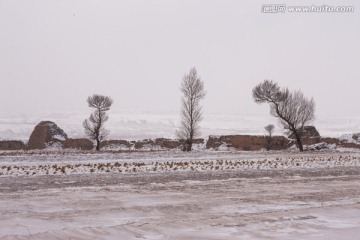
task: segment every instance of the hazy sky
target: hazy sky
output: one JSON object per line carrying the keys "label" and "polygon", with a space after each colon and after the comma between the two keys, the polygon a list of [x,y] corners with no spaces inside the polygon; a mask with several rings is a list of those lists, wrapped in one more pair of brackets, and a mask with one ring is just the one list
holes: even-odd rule
{"label": "hazy sky", "polygon": [[309,97],[314,97],[317,104],[317,117],[360,117],[360,1],[291,1],[292,5],[355,5],[355,13],[297,13],[267,14],[261,13],[261,6],[270,1],[260,1],[200,0],[182,0],[178,1],[162,0],[95,1],[85,0],[58,1],[0,0],[0,114],[87,110],[86,97],[94,93],[109,95],[114,99],[113,110],[163,111],[179,111],[180,101],[179,88],[182,76],[194,65],[205,82],[207,94],[204,104],[204,112],[219,114],[268,114],[268,107],[255,104],[252,99],[251,91],[254,86],[265,79],[272,79],[291,89],[300,89]]}

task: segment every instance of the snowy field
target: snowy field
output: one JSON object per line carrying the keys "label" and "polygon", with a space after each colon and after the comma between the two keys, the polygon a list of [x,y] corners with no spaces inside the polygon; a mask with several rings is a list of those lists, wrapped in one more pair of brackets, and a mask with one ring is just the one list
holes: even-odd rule
{"label": "snowy field", "polygon": [[[174,138],[176,129],[179,122],[179,112],[161,113],[138,112],[130,111],[123,112],[109,112],[110,118],[106,125],[110,132],[109,139],[117,139],[136,140],[150,138]],[[83,120],[88,117],[89,112],[69,112],[67,113],[41,113],[29,115],[9,114],[0,117],[0,140],[21,140],[27,142],[31,133],[36,125],[41,121],[46,120],[53,121],[72,138],[78,138],[85,137],[82,125]],[[227,135],[240,134],[261,135],[265,134],[264,126],[270,123],[277,124],[276,119],[270,116],[266,113],[265,115],[248,116],[236,115],[225,115],[205,114],[201,126],[202,137],[207,138],[208,135]],[[314,124],[322,136],[331,137],[339,137],[344,134],[350,134],[360,132],[360,117],[351,119],[343,118],[330,119],[318,118]],[[276,134],[284,134],[278,127],[274,129]]]}
{"label": "snowy field", "polygon": [[98,153],[90,151],[85,151],[81,154],[77,153],[74,149],[74,151],[62,151],[58,152],[46,151],[34,151],[28,152],[18,151],[11,151],[0,153],[0,176],[18,176],[51,175],[94,174],[118,173],[122,174],[143,173],[173,172],[206,171],[217,171],[230,170],[237,171],[254,170],[287,169],[303,169],[341,167],[360,167],[360,153],[332,152],[331,154],[322,152],[305,153],[301,154],[293,152],[284,153],[275,151],[271,153],[259,152],[224,152],[202,151],[190,153],[186,153],[179,151],[132,152],[126,153]]}
{"label": "snowy field", "polygon": [[163,152],[107,153],[69,152],[0,152],[0,239],[358,239],[360,232],[360,153],[348,152],[219,152],[205,151],[190,153],[171,151]]}

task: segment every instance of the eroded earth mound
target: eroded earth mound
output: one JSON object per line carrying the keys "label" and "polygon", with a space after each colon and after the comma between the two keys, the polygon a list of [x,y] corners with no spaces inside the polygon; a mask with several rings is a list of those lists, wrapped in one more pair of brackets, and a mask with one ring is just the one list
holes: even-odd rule
{"label": "eroded earth mound", "polygon": [[42,121],[36,126],[31,134],[27,145],[27,149],[44,149],[57,143],[62,144],[67,138],[67,134],[53,122],[49,121]]}

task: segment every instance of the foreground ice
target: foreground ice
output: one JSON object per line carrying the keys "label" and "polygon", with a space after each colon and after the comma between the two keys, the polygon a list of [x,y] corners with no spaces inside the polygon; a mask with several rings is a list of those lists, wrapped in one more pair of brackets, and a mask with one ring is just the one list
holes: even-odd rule
{"label": "foreground ice", "polygon": [[[317,159],[328,163],[327,159],[336,159],[339,165],[323,167],[317,164],[307,168],[296,165],[290,168],[242,169],[171,171],[124,173],[113,172],[65,174],[41,174],[17,176],[7,175],[0,177],[0,239],[358,239],[360,232],[360,179],[359,154],[353,153],[341,154],[329,153],[309,154],[286,153],[282,158],[290,161],[294,158],[301,163],[306,163],[308,159]],[[162,157],[164,161],[189,161],[200,162],[212,160],[259,162],[268,159],[280,159],[280,153],[202,153],[185,154],[175,153],[140,153],[136,155],[124,155],[122,161],[117,154],[100,154],[96,156],[77,154],[61,156],[55,155],[15,156],[9,157],[6,164],[37,166],[43,161],[51,163],[51,158],[67,159],[67,163],[105,163],[103,158],[110,158],[110,163],[125,161],[135,163],[140,160],[149,163],[157,161]],[[342,163],[352,160],[357,165],[349,166]],[[1,160],[3,164],[7,157],[3,156]]]}

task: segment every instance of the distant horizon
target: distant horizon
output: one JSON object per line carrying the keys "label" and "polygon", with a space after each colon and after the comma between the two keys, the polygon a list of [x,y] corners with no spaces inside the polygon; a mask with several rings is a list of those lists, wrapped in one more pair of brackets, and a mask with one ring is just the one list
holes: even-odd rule
{"label": "distant horizon", "polygon": [[[168,138],[175,138],[175,131],[179,123],[180,115],[176,112],[165,112],[161,113],[157,112],[133,111],[109,111],[109,121],[105,124],[105,128],[111,131],[107,139],[115,139],[138,140],[142,139],[163,137]],[[73,112],[70,111],[53,113],[49,112],[42,114],[15,114],[6,116],[2,115],[0,119],[0,140],[18,140],[27,141],[34,127],[41,121],[49,120],[54,122],[67,133],[70,138],[86,138],[82,125],[83,120],[90,114],[90,108],[89,111]],[[285,135],[283,130],[279,127],[276,118],[271,117],[269,113],[262,115],[212,114],[204,113],[204,118],[200,126],[201,137],[207,138],[210,135],[234,135],[238,134],[259,135],[267,134],[264,128],[267,124],[275,124],[275,135]],[[323,137],[339,137],[345,134],[351,134],[360,132],[360,118],[317,118],[314,125]]]}

